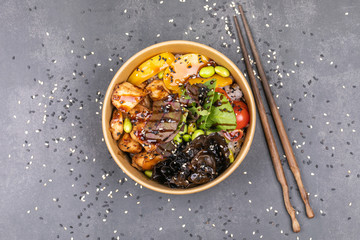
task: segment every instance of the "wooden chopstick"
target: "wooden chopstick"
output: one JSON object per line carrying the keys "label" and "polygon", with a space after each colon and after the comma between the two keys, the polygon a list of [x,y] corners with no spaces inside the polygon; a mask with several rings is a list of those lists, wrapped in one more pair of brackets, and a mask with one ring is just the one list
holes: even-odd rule
{"label": "wooden chopstick", "polygon": [[241,30],[236,16],[234,16],[234,20],[237,32],[245,62],[252,89],[254,94],[261,121],[270,153],[275,172],[278,180],[282,188],[283,196],[286,209],[291,218],[292,224],[292,228],[294,232],[300,232],[300,226],[296,218],[296,214],[294,209],[291,204],[289,196],[289,189],[287,183],[281,163],[280,158],[277,147],[275,141],[265,110],[258,87],[248,56]]}
{"label": "wooden chopstick", "polygon": [[280,115],[275,101],[272,93],[264,70],[254,41],[247,21],[241,5],[239,5],[239,9],[241,17],[250,45],[252,51],[261,80],[262,84],[266,97],[269,106],[283,147],[288,163],[296,181],[303,201],[305,205],[306,213],[308,218],[314,218],[314,213],[309,203],[308,195],[303,184],[301,177],[300,170],[297,163],[294,153],[286,132],[282,119]]}

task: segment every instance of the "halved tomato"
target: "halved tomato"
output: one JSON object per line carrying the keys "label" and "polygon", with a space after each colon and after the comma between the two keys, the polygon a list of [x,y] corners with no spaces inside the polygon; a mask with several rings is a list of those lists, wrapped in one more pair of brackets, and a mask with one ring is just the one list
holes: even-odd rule
{"label": "halved tomato", "polygon": [[240,101],[233,101],[232,104],[236,117],[237,125],[236,129],[241,129],[247,126],[248,122],[249,124],[250,117],[247,106],[244,102]]}
{"label": "halved tomato", "polygon": [[230,132],[224,132],[224,134],[225,138],[229,140],[230,141],[234,142],[238,141],[242,138],[243,134],[243,130],[239,129],[236,129]]}

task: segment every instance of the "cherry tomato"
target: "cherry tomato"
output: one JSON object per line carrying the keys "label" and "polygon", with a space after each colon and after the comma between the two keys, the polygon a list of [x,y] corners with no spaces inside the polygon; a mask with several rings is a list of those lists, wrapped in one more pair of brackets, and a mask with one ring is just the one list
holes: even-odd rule
{"label": "cherry tomato", "polygon": [[246,127],[249,122],[250,118],[247,106],[244,102],[240,101],[233,101],[232,104],[236,117],[237,125],[236,129],[242,129],[242,128]]}
{"label": "cherry tomato", "polygon": [[221,88],[215,88],[215,92],[221,93],[223,95],[228,99],[231,104],[232,99],[231,101],[231,98],[227,95],[226,91]]}
{"label": "cherry tomato", "polygon": [[242,101],[236,101],[241,103],[239,103],[241,107],[246,109],[247,111],[248,109],[248,107],[246,103]]}
{"label": "cherry tomato", "polygon": [[242,138],[243,134],[243,130],[237,129],[236,129],[231,132],[224,132],[224,135],[227,140],[228,138],[228,140],[233,142],[238,141]]}

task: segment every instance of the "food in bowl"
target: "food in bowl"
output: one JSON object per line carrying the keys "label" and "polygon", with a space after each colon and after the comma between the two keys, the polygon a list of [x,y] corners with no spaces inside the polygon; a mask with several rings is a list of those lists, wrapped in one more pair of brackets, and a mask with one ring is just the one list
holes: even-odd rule
{"label": "food in bowl", "polygon": [[110,130],[114,140],[118,140],[118,148],[129,154],[133,167],[137,169],[153,180],[172,188],[191,188],[212,181],[230,166],[239,152],[246,135],[246,130],[250,120],[248,108],[239,86],[235,83],[228,69],[205,56],[196,53],[180,54],[165,52],[152,57],[137,67],[126,81],[115,86],[111,99],[115,108],[110,123]]}

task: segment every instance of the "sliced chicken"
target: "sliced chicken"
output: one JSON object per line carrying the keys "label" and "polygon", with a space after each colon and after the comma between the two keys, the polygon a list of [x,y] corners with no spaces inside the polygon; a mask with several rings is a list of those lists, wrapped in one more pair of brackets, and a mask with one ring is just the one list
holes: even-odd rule
{"label": "sliced chicken", "polygon": [[110,131],[112,135],[113,139],[118,140],[119,140],[121,135],[123,132],[123,117],[121,112],[116,109],[115,109],[113,113],[111,122],[110,123]]}
{"label": "sliced chicken", "polygon": [[156,152],[143,152],[145,151],[142,152],[137,154],[132,157],[132,166],[142,171],[146,170],[150,170],[159,162],[163,160],[163,159],[162,155]]}
{"label": "sliced chicken", "polygon": [[142,146],[136,141],[132,139],[129,133],[124,133],[124,134],[118,144],[118,146],[122,151],[132,153],[140,153],[142,150]]}
{"label": "sliced chicken", "polygon": [[133,108],[147,95],[147,91],[139,88],[128,82],[123,82],[115,87],[112,97],[112,104],[119,110],[123,112],[127,112]]}
{"label": "sliced chicken", "polygon": [[145,89],[149,91],[150,92],[150,96],[153,101],[161,100],[169,95],[169,93],[166,89],[163,81],[161,80],[155,80],[148,84]]}

